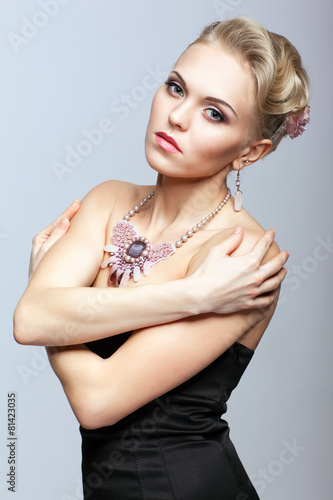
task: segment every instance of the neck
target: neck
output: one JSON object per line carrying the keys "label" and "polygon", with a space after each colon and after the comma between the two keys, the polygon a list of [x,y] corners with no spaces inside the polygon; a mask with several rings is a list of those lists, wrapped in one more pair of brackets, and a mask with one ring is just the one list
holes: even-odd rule
{"label": "neck", "polygon": [[227,172],[219,172],[218,175],[202,178],[184,179],[180,178],[168,177],[162,174],[158,174],[156,186],[154,190],[155,193],[152,199],[146,206],[144,210],[144,222],[151,233],[156,234],[163,232],[165,229],[179,226],[184,229],[189,229],[217,207],[227,194],[226,176]]}

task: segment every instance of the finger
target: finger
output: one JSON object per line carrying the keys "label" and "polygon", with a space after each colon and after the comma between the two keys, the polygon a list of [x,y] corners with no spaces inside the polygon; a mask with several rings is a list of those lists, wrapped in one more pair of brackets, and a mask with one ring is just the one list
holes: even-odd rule
{"label": "finger", "polygon": [[80,207],[80,200],[76,199],[57,219],[50,224],[43,230],[42,229],[41,233],[45,233],[48,237],[51,233],[56,227],[62,218],[66,217],[69,221],[76,214]]}
{"label": "finger", "polygon": [[42,250],[43,254],[47,252],[49,248],[65,234],[70,226],[70,224],[69,220],[65,217],[63,217],[56,226],[45,243],[43,245]]}
{"label": "finger", "polygon": [[265,280],[270,277],[274,275],[280,271],[286,263],[289,257],[289,253],[288,252],[284,250],[267,262],[260,267],[260,272],[262,276],[263,280]]}
{"label": "finger", "polygon": [[275,290],[279,287],[286,276],[288,271],[284,268],[282,268],[273,276],[268,279],[265,280],[262,284],[257,287],[257,294],[258,296]]}
{"label": "finger", "polygon": [[264,235],[258,240],[249,253],[256,257],[259,261],[260,262],[261,262],[268,251],[274,240],[275,234],[275,230],[273,229],[268,229],[270,230],[266,231]]}
{"label": "finger", "polygon": [[65,217],[66,218],[69,220],[76,214],[80,207],[80,200],[78,199],[76,199],[63,213],[57,220],[60,222],[61,219]]}
{"label": "finger", "polygon": [[266,294],[257,296],[257,297],[250,299],[247,304],[247,308],[250,309],[257,309],[266,308],[272,305],[272,303],[276,300],[278,296],[278,290],[274,290]]}
{"label": "finger", "polygon": [[232,234],[221,243],[213,246],[217,249],[218,249],[220,256],[222,252],[223,257],[224,256],[229,255],[236,250],[239,246],[243,238],[243,230],[241,226],[237,226],[234,230]]}

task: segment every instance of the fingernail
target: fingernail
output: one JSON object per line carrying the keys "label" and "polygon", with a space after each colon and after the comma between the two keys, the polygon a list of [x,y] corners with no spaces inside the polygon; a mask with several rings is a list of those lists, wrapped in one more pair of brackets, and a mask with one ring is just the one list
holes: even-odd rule
{"label": "fingernail", "polygon": [[234,229],[233,234],[240,234],[241,232],[241,226],[238,226]]}
{"label": "fingernail", "polygon": [[80,199],[76,199],[73,203],[74,204],[79,204],[80,203]]}
{"label": "fingernail", "polygon": [[63,218],[59,221],[58,226],[62,229],[66,229],[68,225],[69,220],[65,217]]}
{"label": "fingernail", "polygon": [[272,228],[271,229],[271,230],[275,236],[276,233],[276,230]]}

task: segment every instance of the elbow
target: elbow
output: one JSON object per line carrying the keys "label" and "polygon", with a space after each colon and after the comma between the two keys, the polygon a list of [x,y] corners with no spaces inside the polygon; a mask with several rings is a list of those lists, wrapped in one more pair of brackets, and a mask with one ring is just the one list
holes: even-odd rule
{"label": "elbow", "polygon": [[74,412],[79,423],[82,427],[88,430],[95,430],[107,426],[113,425],[117,421],[112,421],[112,416],[106,420],[104,412],[96,412],[93,406],[87,407],[86,403],[84,406],[85,407],[75,412]]}
{"label": "elbow", "polygon": [[75,415],[80,425],[84,428],[88,430],[95,430],[106,426],[110,426],[115,424],[119,420],[112,413],[109,408],[104,408],[100,401],[96,401],[96,394],[90,397],[86,393],[81,404],[76,406],[76,408],[72,407]]}
{"label": "elbow", "polygon": [[95,430],[100,428],[104,426],[102,424],[101,426],[98,422],[91,419],[89,415],[83,414],[76,414],[76,417],[79,423],[84,429],[91,430]]}
{"label": "elbow", "polygon": [[13,319],[13,335],[16,342],[22,345],[40,345],[34,333],[33,325],[31,323],[31,316],[29,313],[29,307],[19,302],[14,312]]}
{"label": "elbow", "polygon": [[14,312],[13,319],[13,335],[16,342],[22,345],[28,345],[26,333],[24,326],[24,321],[23,319],[22,308],[19,302]]}

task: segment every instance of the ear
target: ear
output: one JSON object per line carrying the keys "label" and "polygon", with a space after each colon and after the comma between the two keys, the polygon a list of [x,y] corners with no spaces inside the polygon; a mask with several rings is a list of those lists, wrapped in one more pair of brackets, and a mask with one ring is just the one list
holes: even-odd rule
{"label": "ear", "polygon": [[241,170],[245,166],[253,163],[264,157],[270,150],[273,144],[271,140],[267,139],[262,139],[252,143],[246,147],[242,154],[235,159],[232,163],[234,170]]}

